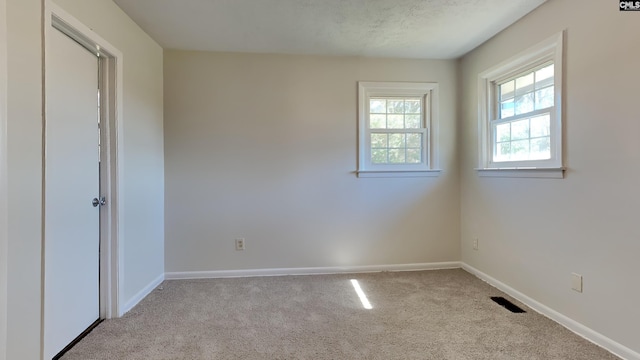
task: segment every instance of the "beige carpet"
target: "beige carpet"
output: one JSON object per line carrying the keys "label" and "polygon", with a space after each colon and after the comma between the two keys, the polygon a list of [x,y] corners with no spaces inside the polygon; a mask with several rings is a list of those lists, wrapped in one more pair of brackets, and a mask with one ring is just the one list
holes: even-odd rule
{"label": "beige carpet", "polygon": [[[507,296],[464,271],[457,270],[339,275],[325,275],[167,281],[122,318],[104,322],[64,356],[63,360],[122,359],[410,359],[510,359],[573,359],[588,360],[618,359],[614,356],[519,303],[528,313],[514,314],[490,300],[490,296]],[[349,279],[357,279],[373,308],[365,310]]]}

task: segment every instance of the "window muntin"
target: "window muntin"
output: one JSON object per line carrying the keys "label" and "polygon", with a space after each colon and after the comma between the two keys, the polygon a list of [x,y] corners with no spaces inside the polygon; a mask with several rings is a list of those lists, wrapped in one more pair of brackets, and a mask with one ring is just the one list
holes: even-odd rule
{"label": "window muntin", "polygon": [[551,155],[550,128],[550,114],[546,113],[513,121],[495,124],[493,130],[495,141],[493,155],[493,162],[532,160],[541,160],[550,159]]}
{"label": "window muntin", "polygon": [[400,129],[419,128],[424,127],[422,120],[422,99],[419,97],[389,97],[385,98],[375,97],[371,97],[369,103],[370,125],[370,129]]}
{"label": "window muntin", "polygon": [[424,115],[423,110],[423,98],[419,97],[370,97],[369,102],[370,155],[371,164],[418,164],[423,163],[426,143]]}
{"label": "window muntin", "polygon": [[554,105],[554,63],[546,63],[522,74],[499,82],[494,82],[496,95],[497,118],[491,121],[492,141],[492,162],[500,162],[536,160],[547,160],[551,158],[551,118]]}
{"label": "window muntin", "polygon": [[498,114],[498,118],[503,119],[554,106],[554,63],[544,65],[538,69],[502,82],[498,83],[497,88],[498,99],[500,106]]}

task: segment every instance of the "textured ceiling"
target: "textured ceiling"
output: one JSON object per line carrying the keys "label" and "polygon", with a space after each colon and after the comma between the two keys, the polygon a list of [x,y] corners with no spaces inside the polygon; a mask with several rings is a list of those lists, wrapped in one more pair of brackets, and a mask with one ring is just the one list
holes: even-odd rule
{"label": "textured ceiling", "polygon": [[540,5],[547,0],[114,0],[127,14],[164,48],[190,50],[271,53],[340,55],[440,59],[455,58],[465,54]]}

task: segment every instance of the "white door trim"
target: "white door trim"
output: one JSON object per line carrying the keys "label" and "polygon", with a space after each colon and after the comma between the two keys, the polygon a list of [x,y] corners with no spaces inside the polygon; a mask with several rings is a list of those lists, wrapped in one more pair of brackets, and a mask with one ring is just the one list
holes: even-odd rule
{"label": "white door trim", "polygon": [[8,188],[7,143],[7,57],[6,0],[0,0],[0,360],[6,360],[7,338],[7,291],[8,269],[7,265],[8,235]]}
{"label": "white door trim", "polygon": [[[100,314],[101,318],[110,318],[122,316],[123,292],[123,239],[123,166],[122,162],[123,114],[123,54],[115,47],[50,0],[45,0],[44,15],[45,73],[49,43],[48,39],[52,31],[61,31],[101,57],[101,74],[103,85],[101,96],[101,115],[106,124],[102,126],[102,159],[107,165],[101,175],[102,195],[106,197],[108,204],[107,211],[103,211],[101,215],[100,296],[101,305]],[[46,126],[47,116],[45,112],[43,127]],[[44,94],[45,108],[47,99],[45,90]],[[45,298],[43,293],[43,312]],[[43,248],[46,249],[43,237]],[[47,280],[43,277],[43,282]]]}

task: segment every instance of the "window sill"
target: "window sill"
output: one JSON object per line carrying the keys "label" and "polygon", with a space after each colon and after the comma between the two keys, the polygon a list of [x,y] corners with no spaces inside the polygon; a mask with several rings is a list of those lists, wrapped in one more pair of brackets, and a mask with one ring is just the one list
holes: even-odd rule
{"label": "window sill", "polygon": [[399,178],[404,177],[438,177],[442,170],[440,169],[431,169],[429,170],[360,170],[356,172],[359,178],[390,178],[395,177]]}
{"label": "window sill", "polygon": [[480,177],[498,177],[521,178],[556,178],[560,179],[564,178],[564,166],[559,168],[486,168],[476,169]]}

